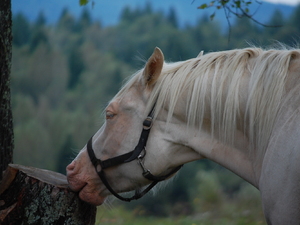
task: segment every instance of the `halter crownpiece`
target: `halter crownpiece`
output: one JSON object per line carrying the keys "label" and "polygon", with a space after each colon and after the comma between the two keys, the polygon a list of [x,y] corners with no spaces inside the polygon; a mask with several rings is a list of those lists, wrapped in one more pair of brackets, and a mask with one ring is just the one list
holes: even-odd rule
{"label": "halter crownpiece", "polygon": [[[141,133],[139,141],[137,145],[133,151],[103,161],[97,158],[96,159],[92,145],[92,136],[87,144],[87,148],[88,154],[92,163],[93,164],[98,175],[106,187],[114,196],[123,201],[129,201],[138,199],[142,197],[154,187],[157,183],[166,179],[179,170],[183,165],[178,166],[166,175],[162,176],[156,176],[151,174],[150,170],[146,169],[144,165],[143,160],[146,154],[146,145],[150,131],[152,126],[153,118],[153,114],[155,106],[154,105],[147,117],[143,123],[143,129]],[[134,160],[138,160],[139,165],[142,167],[143,171],[142,175],[147,179],[153,181],[149,186],[142,191],[138,190],[135,191],[135,195],[129,198],[123,197],[114,191],[108,182],[105,174],[104,169],[133,161]]]}

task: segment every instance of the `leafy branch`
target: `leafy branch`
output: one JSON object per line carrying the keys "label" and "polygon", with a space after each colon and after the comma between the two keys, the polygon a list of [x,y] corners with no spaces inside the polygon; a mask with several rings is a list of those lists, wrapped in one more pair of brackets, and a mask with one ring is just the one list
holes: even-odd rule
{"label": "leafy branch", "polygon": [[[229,20],[231,15],[233,15],[237,17],[237,18],[241,18],[246,17],[258,24],[265,27],[280,27],[277,25],[268,25],[261,22],[255,19],[254,16],[261,5],[263,1],[255,0],[213,0],[208,3],[201,4],[201,5],[196,8],[201,9],[206,9],[214,7],[215,11],[210,15],[210,19],[213,20],[216,14],[216,11],[222,9],[224,10],[225,14],[229,27],[231,27],[230,20]],[[258,4],[258,6],[254,13],[251,13],[249,8],[251,4],[255,4],[254,3]],[[194,3],[195,0],[193,0]]]}
{"label": "leafy branch", "polygon": [[[258,24],[264,27],[271,27],[273,28],[283,26],[281,25],[268,25],[261,22],[255,19],[254,16],[260,7],[262,3],[261,1],[257,0],[213,0],[209,2],[211,3],[205,3],[197,7],[199,9],[205,10],[206,9],[214,7],[215,11],[210,15],[210,19],[213,20],[216,14],[216,11],[222,9],[224,10],[225,16],[227,21],[229,33],[228,31],[228,43],[230,42],[231,30],[231,26],[230,19],[231,15],[233,15],[238,18],[244,18],[244,17],[248,18],[257,24]],[[254,3],[258,4],[258,6],[255,12],[251,13],[249,8],[251,4],[255,4]],[[192,4],[193,2],[196,0],[193,0]]]}

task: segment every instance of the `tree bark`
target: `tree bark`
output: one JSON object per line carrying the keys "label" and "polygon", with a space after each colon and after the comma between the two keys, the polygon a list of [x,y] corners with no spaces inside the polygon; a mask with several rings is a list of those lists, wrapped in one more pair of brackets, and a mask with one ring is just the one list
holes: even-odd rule
{"label": "tree bark", "polygon": [[7,225],[15,224],[26,225],[51,225],[55,224],[78,225],[91,225],[95,223],[96,207],[88,204],[79,199],[77,194],[68,189],[68,184],[65,176],[51,171],[17,165],[10,164],[4,174],[3,179],[0,185],[0,225]]}
{"label": "tree bark", "polygon": [[13,148],[13,129],[12,114],[10,98],[10,71],[11,67],[12,47],[12,23],[11,4],[11,0],[1,0],[0,3],[0,182],[2,178],[2,173],[6,168],[8,164],[12,162]]}

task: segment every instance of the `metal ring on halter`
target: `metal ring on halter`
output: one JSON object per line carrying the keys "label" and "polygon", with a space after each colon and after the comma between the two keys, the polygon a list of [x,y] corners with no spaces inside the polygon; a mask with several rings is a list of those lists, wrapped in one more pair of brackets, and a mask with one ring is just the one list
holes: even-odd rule
{"label": "metal ring on halter", "polygon": [[138,157],[137,160],[138,160],[138,164],[142,167],[143,171],[143,174],[147,172],[150,172],[150,170],[146,169],[145,165],[144,167],[143,158],[145,157],[146,153],[145,147],[143,151],[141,152],[143,153],[144,152],[143,156],[141,153]]}

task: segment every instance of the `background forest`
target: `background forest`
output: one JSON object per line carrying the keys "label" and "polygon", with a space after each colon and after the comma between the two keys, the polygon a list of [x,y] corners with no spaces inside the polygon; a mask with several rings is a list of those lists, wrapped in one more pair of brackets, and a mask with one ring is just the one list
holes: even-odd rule
{"label": "background forest", "polygon": [[[93,21],[88,10],[84,8],[78,20],[64,9],[58,22],[52,25],[47,24],[42,12],[34,23],[30,23],[24,15],[16,14],[13,18],[13,31],[12,88],[12,101],[14,121],[15,144],[14,159],[15,163],[47,169],[65,173],[66,166],[102,124],[102,111],[108,102],[120,88],[124,79],[142,67],[156,45],[161,48],[167,61],[177,61],[196,57],[201,50],[205,52],[247,47],[251,44],[264,47],[274,44],[275,40],[294,47],[300,36],[300,6],[296,7],[293,14],[287,19],[278,10],[272,15],[268,24],[285,26],[273,28],[259,26],[247,19],[238,19],[232,26],[229,32],[223,29],[218,21],[209,21],[209,14],[198,20],[195,26],[179,27],[175,11],[171,7],[168,14],[152,10],[151,4],[147,4],[142,8],[124,7],[118,25],[103,27],[99,21]],[[227,170],[211,162],[204,160],[186,165],[174,180],[154,196],[150,195],[136,202],[123,204],[117,201],[99,208],[98,219],[99,224],[132,224],[138,220],[145,225],[150,223],[149,218],[157,217],[155,224],[263,224],[264,220],[262,215],[258,191]],[[162,219],[170,215],[173,219]]]}

